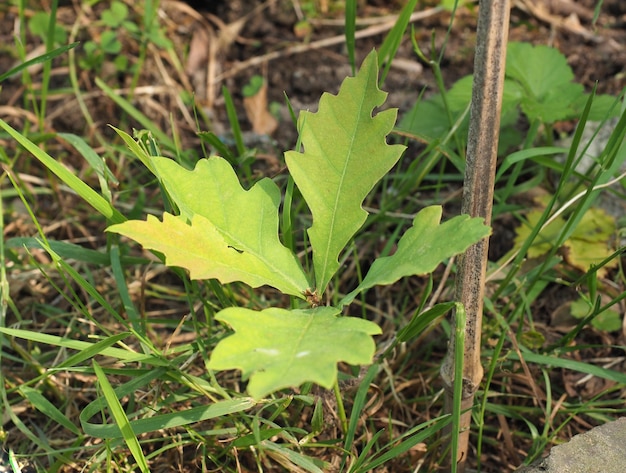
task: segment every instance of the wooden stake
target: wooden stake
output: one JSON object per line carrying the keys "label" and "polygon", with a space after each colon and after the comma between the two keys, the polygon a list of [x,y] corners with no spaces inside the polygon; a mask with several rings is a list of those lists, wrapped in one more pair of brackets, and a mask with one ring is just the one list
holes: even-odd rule
{"label": "wooden stake", "polygon": [[[498,144],[510,7],[510,0],[480,0],[479,7],[472,99],[468,140],[466,171],[464,183],[462,212],[473,217],[483,217],[488,226],[491,222],[495,174]],[[468,411],[461,415],[459,442],[457,452],[452,452],[452,461],[457,463],[458,471],[462,473],[465,468],[468,450],[471,413],[475,395],[483,376],[480,354],[484,288],[487,263],[488,242],[486,238],[468,249],[458,262],[458,270],[456,282],[456,300],[464,304],[466,315],[465,348],[462,379],[463,383],[461,409]],[[455,338],[455,321],[453,321],[450,345],[441,370],[442,379],[446,388],[446,411],[452,413],[453,398]]]}

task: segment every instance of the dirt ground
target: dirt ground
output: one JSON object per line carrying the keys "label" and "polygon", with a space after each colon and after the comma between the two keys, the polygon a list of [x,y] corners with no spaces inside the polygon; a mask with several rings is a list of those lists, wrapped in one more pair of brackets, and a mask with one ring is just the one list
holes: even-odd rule
{"label": "dirt ground", "polygon": [[[190,4],[165,0],[162,4],[166,35],[173,43],[182,65],[168,64],[164,54],[159,63],[148,58],[138,84],[155,88],[135,95],[136,106],[167,129],[171,112],[179,119],[184,144],[197,145],[195,122],[173,94],[185,91],[194,95],[211,120],[210,127],[219,135],[229,131],[221,88],[225,85],[234,97],[243,131],[253,129],[242,103],[242,90],[253,75],[263,75],[267,84],[267,102],[279,104],[280,125],[271,135],[276,142],[276,150],[291,149],[297,136],[290,122],[284,96],[288,96],[295,110],[314,109],[322,92],[336,93],[341,82],[350,72],[343,40],[341,13],[329,0],[319,0],[316,14],[307,22],[304,34],[296,27],[303,17],[301,2],[293,0],[274,0],[266,2],[247,0],[204,2],[199,0]],[[605,0],[597,22],[592,25],[594,0],[514,0],[511,16],[510,40],[554,46],[566,55],[578,81],[590,90],[597,81],[599,93],[619,94],[626,84],[624,69],[626,62],[626,4],[620,0]],[[51,98],[48,127],[52,130],[76,133],[83,136],[93,136],[95,127],[106,134],[105,125],[119,123],[119,111],[99,90],[93,81],[97,75],[113,88],[129,87],[131,77],[105,63],[100,74],[84,70],[79,77],[80,88],[89,93],[84,99],[98,121],[90,127],[77,107],[60,96]],[[406,35],[383,88],[390,93],[386,105],[399,108],[400,115],[411,107],[425,87],[427,95],[436,90],[432,69],[415,56],[410,39]],[[472,72],[477,9],[469,6],[458,11],[452,27],[441,66],[446,86]],[[357,40],[357,65],[372,48],[379,47],[402,2],[360,1],[358,17],[370,20],[359,26],[364,38]],[[417,42],[424,53],[429,57],[434,34],[435,54],[439,54],[450,22],[450,14],[427,1],[417,10],[423,13],[414,23]],[[60,7],[58,16],[69,29],[78,18],[85,24],[98,16],[97,8],[80,18],[77,5]],[[19,102],[22,90],[17,78],[3,85],[0,103],[10,106]],[[5,45],[12,44],[14,12],[9,8],[0,24],[0,37]],[[17,61],[6,52],[0,52],[0,70],[6,70]],[[67,71],[62,69],[54,77],[53,84],[58,87],[67,86]],[[129,37],[123,43],[127,55],[137,54],[137,45]],[[248,133],[247,138],[252,144],[261,139]],[[334,45],[322,47],[324,42],[334,40]],[[85,40],[82,33],[74,39]],[[20,117],[7,117],[20,122]]]}
{"label": "dirt ground", "polygon": [[[309,47],[296,54],[287,54],[285,44],[302,41],[293,30],[300,18],[291,1],[285,0],[263,4],[253,0],[240,0],[215,4],[213,14],[231,26],[245,18],[236,40],[222,53],[218,67],[226,78],[223,83],[232,91],[240,91],[253,74],[263,74],[268,84],[268,101],[283,103],[285,92],[296,109],[314,109],[322,92],[336,93],[341,81],[350,73],[343,41],[331,47],[316,48],[317,44],[329,38],[342,37],[341,11],[333,15],[331,4],[327,14],[311,20],[313,29],[308,40]],[[589,91],[597,81],[598,93],[619,94],[626,84],[624,69],[626,62],[626,5],[619,0],[606,0],[596,24],[592,25],[594,1],[553,0],[545,1],[514,0],[511,17],[510,40],[553,46],[566,55],[578,82],[583,83]],[[413,105],[421,91],[426,87],[426,95],[437,90],[432,69],[417,58],[410,39],[406,35],[383,88],[390,93],[386,106],[399,108],[400,115]],[[465,75],[472,73],[477,10],[473,8],[463,8],[456,14],[441,65],[445,84],[449,86]],[[431,46],[434,33],[435,55],[440,53],[451,16],[448,12],[437,10],[436,3],[427,1],[419,7],[424,17],[414,22],[417,43],[427,57],[432,53]],[[383,18],[378,24],[361,26],[361,31],[383,25],[385,18],[397,11],[402,2],[378,2],[361,2],[359,17],[372,19]],[[370,34],[357,41],[357,65],[371,49],[380,46],[387,30],[379,34]],[[296,138],[292,127],[281,127],[272,135],[279,143],[278,149],[288,149]],[[245,16],[260,5],[267,5],[257,15]],[[269,61],[261,60],[274,52],[278,57]],[[222,103],[218,95],[213,102],[218,110]],[[241,70],[240,66],[247,63],[255,65]],[[289,117],[283,108],[283,117]]]}
{"label": "dirt ground", "polygon": [[[271,175],[281,168],[281,151],[294,147],[297,137],[283,96],[287,95],[295,111],[314,110],[322,92],[336,93],[342,80],[351,73],[343,40],[343,13],[333,0],[250,0],[177,2],[162,0],[160,17],[166,37],[171,41],[179,63],[157,48],[150,47],[131,102],[165,131],[174,123],[184,148],[202,149],[197,133],[198,126],[191,107],[179,97],[185,94],[194,97],[205,117],[200,119],[202,129],[209,129],[226,141],[232,140],[221,86],[225,86],[232,94],[247,146],[257,146],[267,167],[262,170]],[[598,93],[619,95],[626,85],[626,0],[605,0],[597,20],[593,23],[595,0],[512,0],[510,40],[553,46],[565,54],[576,78],[589,92],[597,82]],[[122,113],[96,83],[96,76],[127,97],[132,78],[106,61],[98,73],[87,69],[78,71],[77,80],[90,116],[86,117],[73,95],[59,92],[50,96],[45,131],[74,133],[87,138],[98,151],[98,138],[115,136],[106,124],[119,125]],[[416,57],[410,39],[406,36],[383,87],[389,94],[386,106],[397,107],[400,114],[409,110],[425,87],[427,95],[436,91],[433,69]],[[476,5],[461,8],[454,19],[441,67],[446,86],[472,72],[477,10]],[[357,65],[371,49],[379,47],[403,1],[363,0],[359,2],[359,30],[363,37],[357,40]],[[421,16],[413,22],[417,42],[426,56],[430,55],[433,44],[438,55],[450,23],[450,13],[441,10],[434,1],[427,0],[418,7]],[[24,108],[24,90],[18,76],[3,83],[0,93],[0,116],[20,131],[37,119]],[[69,29],[80,23],[76,40],[88,40],[90,34],[99,35],[95,20],[107,1],[81,11],[80,2],[64,1],[59,9],[59,21]],[[8,46],[14,43],[16,8],[0,5],[0,59],[0,74],[18,62]],[[485,452],[484,471],[510,472],[516,460],[495,448]],[[264,76],[267,86],[266,102],[246,104],[242,91],[254,75]],[[50,236],[60,240],[100,233],[102,228],[85,221],[78,234],[68,226],[55,227]],[[52,85],[59,91],[70,86],[66,63],[60,58],[54,61]],[[66,208],[52,207],[43,199],[38,206],[48,225],[65,212],[72,214],[72,201],[65,202]],[[546,313],[554,310],[566,295],[561,292],[545,294]],[[122,36],[123,53],[135,59],[139,50],[135,39]],[[61,151],[67,163],[81,162],[64,144],[52,143],[48,151]],[[6,237],[30,234],[32,227],[15,225]],[[33,37],[25,46],[28,54],[41,42]],[[500,228],[502,239],[510,239],[511,228]],[[302,24],[311,3],[317,12]],[[124,117],[126,127],[142,127],[132,119]],[[117,178],[122,179],[127,169],[112,169]],[[274,105],[278,120],[265,112]],[[12,147],[11,143],[0,141],[1,146]],[[269,137],[259,130],[271,130]],[[46,174],[28,169],[30,174]],[[565,131],[572,124],[561,124]],[[41,73],[33,70],[33,78]]]}

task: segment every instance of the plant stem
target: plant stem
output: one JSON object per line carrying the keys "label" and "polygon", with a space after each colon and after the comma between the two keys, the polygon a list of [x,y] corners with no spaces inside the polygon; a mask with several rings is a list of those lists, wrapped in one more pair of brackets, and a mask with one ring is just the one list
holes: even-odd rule
{"label": "plant stem", "polygon": [[333,387],[333,390],[336,398],[338,414],[340,419],[342,433],[345,434],[348,428],[348,422],[345,409],[342,398],[338,380],[336,380]]}
{"label": "plant stem", "polygon": [[[500,119],[510,7],[510,0],[481,0],[478,20],[477,39],[468,140],[466,173],[464,183],[462,213],[484,218],[487,225],[491,222]],[[452,463],[457,463],[459,472],[464,472],[467,459],[472,408],[475,394],[483,376],[480,355],[483,302],[488,245],[487,238],[469,248],[459,260],[456,284],[456,299],[464,305],[466,314],[465,347],[463,369],[463,386],[461,399],[456,401],[460,406],[462,412],[459,425],[453,427],[459,430],[458,448],[452,454]],[[446,392],[446,411],[451,412],[454,405],[454,372],[457,337],[452,329],[449,349],[441,370]]]}

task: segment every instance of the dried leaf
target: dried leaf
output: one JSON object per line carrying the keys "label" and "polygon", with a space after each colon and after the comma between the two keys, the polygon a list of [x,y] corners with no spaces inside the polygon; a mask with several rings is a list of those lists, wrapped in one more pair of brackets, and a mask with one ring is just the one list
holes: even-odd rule
{"label": "dried leaf", "polygon": [[267,96],[267,85],[263,84],[258,91],[254,95],[244,97],[243,101],[246,114],[252,125],[253,130],[256,134],[263,135],[270,135],[278,128],[278,122],[274,116],[268,111]]}

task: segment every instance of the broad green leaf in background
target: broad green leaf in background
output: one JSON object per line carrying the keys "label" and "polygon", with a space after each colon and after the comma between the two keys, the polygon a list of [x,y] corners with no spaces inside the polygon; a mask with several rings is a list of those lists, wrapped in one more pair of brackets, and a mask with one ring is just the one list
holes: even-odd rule
{"label": "broad green leaf in background", "polygon": [[146,221],[131,221],[109,227],[109,231],[120,233],[137,241],[147,248],[157,250],[165,255],[167,264],[188,269],[193,279],[215,278],[224,283],[241,281],[253,287],[270,285],[287,294],[303,297],[303,293],[309,286],[306,276],[297,259],[290,250],[281,244],[278,235],[278,208],[280,204],[280,191],[270,179],[262,179],[247,191],[242,188],[231,166],[223,158],[213,157],[199,161],[192,172],[166,158],[151,158],[154,169],[181,212],[180,217],[165,213],[162,222],[150,215]]}
{"label": "broad green leaf in background", "polygon": [[[573,82],[574,76],[565,56],[555,49],[544,46],[533,46],[527,43],[510,42],[507,49],[506,77],[504,87],[499,152],[503,153],[508,147],[521,143],[522,137],[513,129],[518,120],[519,107],[530,121],[538,120],[544,123],[552,123],[558,120],[569,119],[579,117],[589,96],[584,93],[582,85]],[[434,94],[426,100],[419,100],[400,122],[399,128],[410,133],[435,139],[444,136],[449,132],[451,125],[448,111],[455,122],[470,102],[473,76],[469,75],[458,80],[446,93],[446,99],[449,110],[445,109],[441,94]],[[618,114],[618,107],[614,107],[615,97],[604,95],[595,97],[589,119],[599,121]],[[469,115],[456,132],[461,136],[467,133]]]}
{"label": "broad green leaf in background", "polygon": [[[36,11],[30,18],[28,22],[28,27],[32,34],[40,37],[45,42],[48,35],[49,35],[50,21],[50,14],[43,11]],[[55,44],[60,45],[67,43],[67,32],[60,23],[53,23],[53,40]]]}
{"label": "broad green leaf in background", "polygon": [[312,248],[317,290],[321,295],[339,266],[338,255],[366,220],[367,213],[360,205],[374,186],[397,162],[405,147],[386,144],[386,136],[394,127],[397,110],[386,110],[372,117],[373,109],[383,104],[387,94],[377,87],[378,70],[376,52],[368,54],[356,77],[345,79],[337,96],[323,93],[317,113],[302,111],[298,120],[304,152],[288,151],[285,155],[290,172],[313,214],[313,225],[308,231]]}
{"label": "broad green leaf in background", "polygon": [[[417,101],[413,107],[402,118],[399,123],[398,128],[416,135],[423,136],[429,141],[444,137],[449,134],[453,125],[466,110],[471,100],[473,76],[469,75],[457,80],[446,94],[446,99],[451,118],[449,117],[441,94],[435,94],[427,99]],[[523,94],[523,90],[518,83],[511,80],[505,80],[502,106],[501,133],[509,133],[508,137],[501,134],[499,148],[502,153],[511,146],[518,144],[522,140],[510,133],[512,127],[519,119],[519,105]],[[465,117],[456,131],[457,135],[465,137],[468,131],[469,121],[469,113]]]}
{"label": "broad green leaf in background", "polygon": [[436,94],[428,99],[424,99],[418,100],[412,108],[403,116],[398,125],[398,129],[426,137],[430,141],[445,136],[450,130],[450,121],[446,112],[441,94]]}
{"label": "broad green leaf in background", "polygon": [[341,311],[337,308],[325,306],[311,309],[293,310],[270,308],[259,312],[244,308],[230,307],[219,312],[215,317],[231,326],[236,333],[221,341],[213,351],[208,367],[215,370],[240,369],[244,379],[249,378],[248,392],[252,397],[259,399],[279,389],[298,386],[307,381],[314,382],[326,388],[332,387],[337,377],[337,363],[341,361],[351,364],[370,364],[375,351],[375,344],[372,336],[381,333],[380,328],[372,322],[358,318],[338,316]]}
{"label": "broad green leaf in background", "polygon": [[431,206],[422,210],[415,216],[412,227],[399,239],[397,251],[391,256],[378,258],[373,264],[361,284],[340,302],[344,305],[349,304],[360,292],[375,285],[386,285],[391,284],[403,277],[430,273],[442,262],[455,255],[462,253],[471,245],[479,241],[491,233],[491,229],[485,225],[482,218],[472,218],[467,215],[457,216],[440,225],[442,206]]}
{"label": "broad green leaf in background", "polygon": [[[505,78],[501,109],[501,128],[511,127],[517,123],[519,118],[519,114],[518,107],[523,96],[523,90],[517,82]],[[447,93],[447,100],[452,111],[458,113],[463,112],[470,102],[472,97],[473,75],[468,75],[456,81]],[[469,116],[465,119],[469,122]]]}
{"label": "broad green leaf in background", "polygon": [[532,120],[538,119],[544,123],[550,123],[575,116],[576,112],[575,104],[583,94],[583,86],[573,82],[574,76],[565,56],[556,49],[541,45],[537,47],[527,43],[515,43],[509,43],[507,49],[506,76],[519,82],[526,89],[521,104],[523,112]]}

